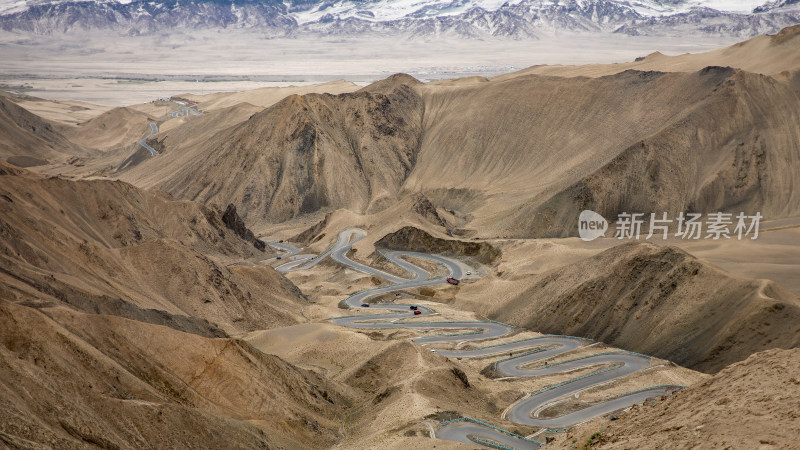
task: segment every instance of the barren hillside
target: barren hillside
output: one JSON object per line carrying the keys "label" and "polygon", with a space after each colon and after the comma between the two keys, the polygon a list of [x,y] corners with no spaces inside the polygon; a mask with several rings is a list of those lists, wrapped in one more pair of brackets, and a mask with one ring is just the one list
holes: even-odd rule
{"label": "barren hillside", "polygon": [[0,364],[0,442],[11,447],[33,447],[45,443],[61,448],[110,447],[114,448],[239,446],[251,448],[323,448],[339,440],[338,423],[358,391],[295,367],[226,335],[297,323],[305,300],[295,287],[271,268],[252,263],[270,256],[239,237],[229,226],[231,215],[198,204],[171,200],[165,194],[145,192],[120,181],[75,181],[45,177],[0,162]]}
{"label": "barren hillside", "polygon": [[[257,227],[306,215],[342,209],[364,214],[384,209],[407,196],[426,195],[434,208],[443,208],[468,218],[457,227],[481,237],[557,237],[574,235],[577,213],[590,208],[610,218],[623,211],[659,212],[758,212],[770,219],[800,214],[800,198],[791,186],[800,183],[794,165],[800,158],[800,92],[790,76],[772,77],[726,67],[706,66],[690,72],[626,71],[595,78],[524,74],[491,80],[473,79],[423,85],[406,76],[397,75],[351,94],[291,96],[262,111],[248,116],[256,108],[243,104],[179,122],[167,121],[162,132],[149,141],[164,154],[117,175],[138,186],[166,191],[180,198],[219,204],[236,203],[247,221]],[[779,45],[783,50],[792,37]]]}
{"label": "barren hillside", "polygon": [[19,106],[5,93],[0,93],[0,158],[18,166],[27,167],[38,166],[46,164],[52,159],[59,160],[71,155],[83,153],[83,149],[67,140],[58,130],[59,127]]}
{"label": "barren hillside", "polygon": [[258,448],[324,448],[338,438],[338,423],[352,399],[352,390],[342,385],[328,381],[309,371],[299,369],[274,356],[266,355],[239,340],[206,338],[136,321],[105,315],[85,314],[52,304],[12,304],[4,297],[0,302],[0,401],[0,445],[16,448],[36,448],[44,443],[59,448],[225,447]]}
{"label": "barren hillside", "polygon": [[74,181],[44,177],[3,164],[0,168],[0,227],[3,231],[0,243],[0,278],[8,300],[67,304],[82,311],[117,315],[207,335],[221,335],[296,323],[298,306],[303,302],[296,288],[269,267],[226,267],[226,263],[251,258],[267,258],[270,254],[257,250],[252,244],[241,239],[223,223],[221,211],[196,204],[170,200],[164,194],[144,192],[128,184],[116,181]]}
{"label": "barren hillside", "polygon": [[360,88],[352,83],[340,80],[331,82],[308,86],[269,87],[234,93],[221,93],[202,95],[185,94],[181,97],[200,102],[205,110],[218,110],[244,103],[248,103],[263,108],[269,107],[290,95],[303,95],[313,93],[324,94],[338,94],[356,91]]}
{"label": "barren hillside", "polygon": [[251,117],[240,125],[216,134],[206,142],[193,146],[163,147],[164,155],[156,160],[149,160],[123,175],[123,179],[141,185],[141,180],[150,180],[144,185],[168,192],[181,198],[224,204],[232,202],[242,205],[241,212],[247,223],[287,220],[298,215],[333,208],[363,210],[392,200],[414,164],[421,132],[422,100],[410,86],[418,82],[410,77],[396,76],[391,79],[389,88],[369,87],[357,92],[335,96],[324,94],[294,95]]}
{"label": "barren hillside", "polygon": [[760,36],[722,49],[693,54],[687,53],[675,56],[669,56],[656,52],[628,63],[610,64],[591,64],[579,66],[550,66],[546,65],[534,66],[511,74],[503,75],[497,79],[503,79],[529,74],[539,74],[570,77],[579,76],[595,77],[609,75],[631,69],[644,71],[693,72],[710,65],[729,66],[749,72],[773,76],[783,76],[788,72],[795,72],[800,69],[800,54],[796,51],[800,42],[800,24],[781,30],[778,34]]}
{"label": "barren hillside", "polygon": [[649,403],[620,416],[619,420],[611,422],[606,419],[596,419],[555,442],[551,448],[562,449],[572,448],[613,449],[705,448],[712,449],[795,449],[800,431],[799,411],[800,385],[797,375],[800,370],[800,349],[782,350],[775,349],[754,354],[744,361],[729,366],[710,379],[681,391],[666,399]]}
{"label": "barren hillside", "polygon": [[105,150],[128,145],[146,135],[147,124],[154,119],[141,112],[128,108],[114,108],[75,127],[65,128],[64,135],[73,142],[88,148]]}
{"label": "barren hillside", "polygon": [[752,214],[759,212],[766,217],[775,218],[796,215],[800,209],[800,197],[795,190],[786,188],[800,182],[795,166],[800,160],[800,130],[796,126],[800,118],[800,98],[794,89],[769,77],[720,68],[707,68],[697,74],[702,78],[704,74],[717,72],[721,77],[703,101],[657,132],[633,144],[602,167],[588,174],[554,195],[527,202],[515,217],[515,234],[526,234],[529,229],[537,235],[555,236],[576,235],[575,218],[582,209],[591,209],[612,218],[625,211],[667,213],[672,218],[682,211],[710,213],[721,211]]}
{"label": "barren hillside", "polygon": [[790,348],[800,345],[800,299],[771,281],[737,278],[676,248],[632,243],[617,246],[589,258],[514,282],[518,289],[511,299],[500,302],[475,296],[455,301],[497,320],[515,324],[546,333],[577,335],[591,338],[624,348],[670,360],[683,366],[706,372],[715,372],[756,352],[775,347]]}
{"label": "barren hillside", "polygon": [[425,193],[437,206],[470,211],[477,218],[466,226],[492,236],[542,237],[575,235],[578,212],[590,208],[610,218],[623,211],[670,212],[761,211],[765,216],[778,217],[797,213],[800,208],[800,196],[786,187],[800,182],[792,165],[800,159],[800,133],[795,125],[800,118],[800,99],[790,86],[767,77],[714,66],[694,73],[625,72],[599,79],[522,76],[506,80],[451,86],[424,86],[426,129],[418,161],[404,188]]}

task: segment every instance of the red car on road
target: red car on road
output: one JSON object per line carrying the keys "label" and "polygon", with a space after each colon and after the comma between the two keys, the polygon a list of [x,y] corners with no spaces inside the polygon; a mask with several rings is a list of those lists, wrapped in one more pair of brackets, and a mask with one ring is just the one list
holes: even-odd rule
{"label": "red car on road", "polygon": [[421,313],[421,311],[417,310],[413,311],[413,314],[416,315],[420,315]]}
{"label": "red car on road", "polygon": [[457,285],[461,282],[459,280],[451,277],[447,277],[446,280],[447,282],[453,285]]}

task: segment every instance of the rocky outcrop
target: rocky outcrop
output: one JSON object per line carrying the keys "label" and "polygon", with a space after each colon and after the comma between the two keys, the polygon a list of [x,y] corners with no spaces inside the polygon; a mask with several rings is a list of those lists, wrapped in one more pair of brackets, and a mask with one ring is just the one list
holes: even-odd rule
{"label": "rocky outcrop", "polygon": [[440,217],[435,207],[425,195],[421,194],[416,194],[413,200],[412,211],[435,225],[447,228],[447,223]]}
{"label": "rocky outcrop", "polygon": [[222,220],[225,225],[232,230],[240,237],[245,240],[252,243],[254,247],[259,250],[264,251],[266,247],[266,242],[256,238],[252,231],[244,225],[244,222],[238,214],[236,208],[233,204],[229,204],[226,209],[222,217]]}
{"label": "rocky outcrop", "polygon": [[485,242],[474,242],[436,238],[424,231],[412,226],[406,226],[395,232],[386,235],[376,242],[374,246],[394,250],[400,250],[433,253],[454,256],[462,256],[471,257],[484,264],[491,264],[501,255],[501,251],[495,247]]}
{"label": "rocky outcrop", "polygon": [[293,242],[302,243],[300,244],[308,245],[320,239],[324,236],[324,230],[327,225],[331,215],[329,212],[322,220],[290,239]]}

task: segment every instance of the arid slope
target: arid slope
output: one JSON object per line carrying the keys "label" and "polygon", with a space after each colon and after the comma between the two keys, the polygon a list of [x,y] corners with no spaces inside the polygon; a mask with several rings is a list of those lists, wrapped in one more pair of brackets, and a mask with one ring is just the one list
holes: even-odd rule
{"label": "arid slope", "polygon": [[[221,110],[173,124],[150,142],[164,154],[116,176],[141,187],[163,190],[183,199],[238,205],[247,222],[258,228],[306,215],[345,209],[361,214],[378,211],[408,196],[425,195],[435,208],[443,208],[467,219],[451,232],[480,237],[559,237],[576,235],[577,213],[588,208],[612,218],[622,211],[667,213],[674,218],[679,211],[761,213],[767,220],[800,214],[800,197],[792,186],[800,185],[800,172],[792,169],[800,160],[800,85],[792,74],[764,75],[737,69],[706,64],[690,71],[671,72],[668,64],[659,71],[626,70],[595,78],[550,76],[528,73],[488,80],[476,78],[423,85],[407,76],[396,75],[352,94],[291,96],[244,120],[248,106],[240,103],[224,115]],[[790,28],[781,36],[762,38],[776,49],[769,58],[779,59],[797,39]],[[790,57],[781,63],[795,64]]]}
{"label": "arid slope", "polygon": [[530,75],[505,80],[450,86],[425,86],[421,89],[426,102],[425,133],[418,161],[404,188],[425,194],[435,205],[469,212],[477,218],[466,226],[490,236],[536,237],[576,235],[578,212],[591,208],[612,219],[621,211],[678,213],[687,210],[699,212],[744,211],[751,214],[758,210],[767,217],[780,217],[800,212],[800,199],[795,190],[785,188],[800,183],[795,165],[800,159],[800,132],[795,125],[800,119],[800,98],[791,86],[768,77],[725,68],[711,67],[694,73],[625,72],[601,78],[559,78]]}
{"label": "arid slope", "polygon": [[545,333],[567,334],[592,338],[623,348],[670,360],[683,366],[706,372],[715,372],[756,352],[772,348],[791,348],[800,345],[800,299],[771,281],[737,278],[674,247],[661,247],[650,244],[625,244],[612,248],[587,259],[517,281],[519,292],[506,302],[490,303],[474,297],[461,300],[463,305],[497,320],[522,326]]}
{"label": "arid slope", "polygon": [[19,106],[5,93],[0,92],[0,158],[19,166],[26,167],[37,166],[47,164],[50,159],[62,159],[66,156],[83,153],[83,149],[67,140],[58,130],[59,127]]}
{"label": "arid slope", "polygon": [[146,135],[149,130],[148,123],[155,120],[146,114],[129,108],[114,108],[75,127],[65,128],[64,135],[73,142],[88,148],[106,150],[128,145]]}
{"label": "arid slope", "polygon": [[271,268],[262,266],[225,267],[229,262],[270,257],[236,235],[223,224],[221,211],[194,203],[173,201],[163,194],[145,192],[120,181],[75,181],[44,177],[7,165],[0,165],[0,283],[8,296],[16,301],[52,302],[67,304],[81,311],[118,315],[206,335],[221,335],[296,323],[300,304],[304,302],[295,287]]}
{"label": "arid slope", "polygon": [[709,380],[689,387],[662,401],[655,401],[622,415],[617,421],[610,422],[606,419],[598,419],[587,424],[563,439],[559,438],[551,447],[558,449],[577,448],[609,449],[660,449],[664,448],[751,449],[797,449],[797,438],[800,434],[800,380],[797,375],[800,371],[800,349],[782,350],[775,349],[754,354],[746,360],[727,367]]}
{"label": "arid slope", "polygon": [[423,103],[411,86],[419,82],[408,76],[395,76],[384,83],[371,86],[357,92],[334,96],[326,94],[293,95],[254,115],[242,124],[219,133],[199,146],[164,147],[164,155],[156,160],[148,160],[121,177],[139,185],[166,191],[181,198],[223,204],[236,203],[246,222],[281,221],[325,208],[361,210],[392,200],[414,164],[421,134]]}
{"label": "arid slope", "polygon": [[274,356],[266,355],[239,340],[206,338],[173,330],[169,328],[111,316],[86,314],[56,306],[40,305],[13,305],[0,295],[0,429],[0,446],[35,448],[44,445],[60,448],[84,448],[97,446],[107,448],[207,448],[211,447],[274,448],[324,448],[337,440],[338,423],[351,400],[349,388],[326,380],[312,372],[299,369]]}
{"label": "arid slope", "polygon": [[688,53],[676,56],[668,56],[659,52],[655,52],[633,62],[614,64],[591,64],[579,66],[534,66],[514,73],[501,76],[497,79],[504,79],[526,74],[538,74],[571,77],[580,76],[598,77],[617,73],[631,69],[644,71],[693,72],[710,65],[728,66],[750,72],[773,76],[782,76],[800,69],[800,54],[796,51],[800,43],[800,24],[782,30],[775,35],[763,35],[722,49],[693,54]]}

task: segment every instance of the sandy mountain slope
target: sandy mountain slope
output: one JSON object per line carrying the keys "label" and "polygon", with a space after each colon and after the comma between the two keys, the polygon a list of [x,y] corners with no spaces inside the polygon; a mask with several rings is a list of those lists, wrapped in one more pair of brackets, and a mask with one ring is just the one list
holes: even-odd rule
{"label": "sandy mountain slope", "polygon": [[109,110],[75,127],[66,128],[64,134],[70,141],[85,147],[105,150],[127,145],[136,141],[147,134],[148,129],[148,123],[155,120],[146,114],[127,108],[122,107]]}
{"label": "sandy mountain slope", "polygon": [[764,35],[721,49],[700,53],[669,56],[656,52],[634,62],[613,64],[594,64],[579,66],[535,66],[510,74],[499,76],[496,80],[531,74],[539,74],[570,77],[579,76],[598,77],[617,73],[631,69],[644,71],[693,72],[710,65],[728,66],[749,72],[775,76],[785,72],[793,72],[800,69],[800,52],[796,51],[800,43],[800,24],[782,30],[775,35]]}
{"label": "sandy mountain slope", "polygon": [[649,135],[627,148],[601,168],[583,177],[549,198],[534,199],[522,206],[515,218],[514,233],[525,233],[528,229],[539,235],[560,236],[577,234],[575,219],[582,209],[591,209],[612,219],[622,212],[667,213],[672,218],[682,211],[709,213],[718,211],[760,213],[765,217],[774,218],[796,215],[800,209],[800,196],[792,187],[800,183],[796,168],[800,161],[800,130],[796,125],[800,119],[800,98],[793,89],[768,77],[720,68],[709,68],[699,72],[717,72],[726,78],[715,85],[707,98],[653,135]]}
{"label": "sandy mountain slope", "polygon": [[552,448],[647,449],[678,448],[737,449],[795,449],[800,431],[798,416],[800,409],[800,382],[797,376],[800,371],[800,349],[782,350],[775,349],[754,354],[746,360],[727,367],[710,379],[681,391],[662,401],[653,402],[622,415],[619,420],[613,422],[603,419],[592,421],[552,444]]}
{"label": "sandy mountain slope", "polygon": [[293,95],[302,95],[316,93],[338,94],[352,92],[358,90],[360,86],[342,80],[306,86],[270,87],[232,93],[219,93],[203,95],[185,94],[180,97],[199,102],[203,110],[215,110],[230,107],[242,103],[247,103],[264,108],[269,107],[288,96]]}
{"label": "sandy mountain slope", "polygon": [[47,164],[50,159],[61,159],[69,155],[84,153],[83,149],[72,143],[58,131],[59,127],[19,106],[4,94],[0,92],[0,158],[22,167],[37,166]]}
{"label": "sandy mountain slope", "polygon": [[492,397],[491,381],[487,382],[475,371],[457,361],[441,357],[405,339],[410,335],[407,331],[371,332],[357,332],[323,322],[302,324],[291,327],[252,333],[246,339],[250,344],[266,353],[275,353],[288,362],[304,367],[312,366],[331,378],[364,392],[364,397],[351,411],[342,428],[343,439],[338,446],[349,449],[392,448],[463,448],[457,444],[430,440],[428,427],[420,421],[429,420],[438,412],[447,411],[478,417],[496,418],[503,407],[496,406],[497,399]]}
{"label": "sandy mountain slope", "polygon": [[622,211],[675,213],[686,210],[709,212],[724,210],[756,212],[772,217],[794,214],[800,209],[800,197],[789,187],[800,182],[793,166],[800,158],[800,136],[796,124],[800,116],[800,98],[790,86],[767,77],[724,68],[709,68],[691,73],[626,72],[598,79],[531,76],[459,86],[425,86],[426,114],[425,134],[417,163],[404,188],[423,192],[438,206],[467,210],[479,218],[469,225],[485,232],[519,237],[576,235],[577,214],[583,209],[593,209],[610,218]]}
{"label": "sandy mountain slope", "polygon": [[159,133],[148,139],[148,143],[162,153],[168,153],[173,151],[190,154],[192,148],[204,147],[219,133],[241,124],[264,109],[247,103],[240,103],[233,106],[207,112],[200,116],[195,116],[172,118],[161,123],[159,127]]}
{"label": "sandy mountain slope", "polygon": [[59,307],[39,305],[35,307],[16,305],[0,299],[0,423],[0,446],[16,448],[39,448],[44,445],[59,448],[297,448],[326,448],[337,439],[339,421],[350,401],[351,389],[324,379],[310,371],[299,369],[274,356],[264,354],[239,340],[206,338],[163,327],[111,316],[85,314]]}
{"label": "sandy mountain slope", "polygon": [[20,302],[67,304],[86,312],[118,315],[209,336],[215,336],[296,323],[300,306],[304,301],[294,286],[268,266],[225,266],[249,258],[263,259],[270,256],[237,236],[222,223],[222,211],[192,203],[172,201],[163,194],[145,192],[120,181],[74,181],[44,177],[5,165],[0,169],[0,281],[7,298]]}
{"label": "sandy mountain slope", "polygon": [[238,124],[216,127],[213,117],[194,118],[152,140],[164,154],[120,175],[122,179],[141,187],[163,190],[183,199],[238,205],[247,222],[256,228],[307,214],[345,208],[361,214],[377,211],[408,195],[423,194],[437,207],[466,218],[454,232],[485,237],[557,237],[575,235],[577,214],[587,207],[613,219],[621,211],[669,213],[672,218],[687,210],[704,213],[722,211],[756,213],[770,219],[800,214],[800,197],[792,186],[800,184],[800,173],[793,168],[800,159],[800,95],[791,78],[779,79],[725,67],[706,67],[696,71],[671,73],[628,71],[597,78],[524,75],[508,78],[422,85],[400,74],[352,94],[291,96]]}
{"label": "sandy mountain slope", "polygon": [[73,126],[86,122],[111,109],[112,107],[73,100],[51,100],[24,95],[13,96],[16,104],[38,116],[50,121],[55,124]]}
{"label": "sandy mountain slope", "polygon": [[419,82],[408,76],[395,76],[384,84],[337,96],[313,94],[288,97],[271,107],[254,115],[240,125],[217,134],[200,146],[173,148],[165,146],[163,157],[146,161],[123,175],[122,179],[143,186],[163,190],[181,198],[222,204],[235,203],[248,224],[264,221],[280,221],[324,208],[362,210],[392,199],[414,164],[421,134],[423,102],[410,85]]}
{"label": "sandy mountain slope", "polygon": [[[162,106],[160,111],[141,112],[138,107],[116,108],[94,119],[81,124],[62,127],[64,133],[77,142],[81,142],[103,150],[90,155],[71,158],[67,164],[55,164],[36,168],[38,172],[78,179],[114,176],[118,177],[128,170],[152,158],[151,154],[139,144],[138,140],[148,135],[146,142],[159,152],[169,152],[177,147],[188,148],[203,146],[217,134],[226,129],[240,124],[262,108],[244,103],[235,106],[204,113],[200,116],[193,115],[173,118],[169,115],[161,115],[166,108]],[[151,182],[145,174],[137,179],[139,187],[150,187]],[[158,133],[151,136],[149,122],[156,122],[158,126]],[[131,122],[119,121],[120,128],[108,125],[123,117],[129,117]]]}
{"label": "sandy mountain slope", "polygon": [[756,352],[771,348],[791,348],[800,345],[800,299],[771,281],[735,277],[674,247],[632,243],[616,246],[584,260],[515,281],[516,294],[503,302],[492,301],[476,294],[490,292],[491,279],[474,284],[475,292],[457,296],[457,303],[497,320],[523,326],[541,332],[589,337],[619,347],[667,359],[686,367],[706,372],[715,372]]}

